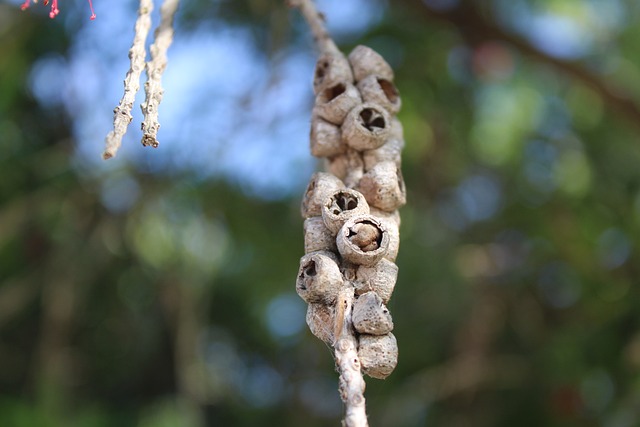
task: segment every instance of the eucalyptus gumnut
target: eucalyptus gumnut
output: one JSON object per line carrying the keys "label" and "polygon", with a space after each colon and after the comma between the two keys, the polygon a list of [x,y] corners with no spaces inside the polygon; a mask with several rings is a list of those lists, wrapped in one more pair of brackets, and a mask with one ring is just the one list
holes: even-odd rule
{"label": "eucalyptus gumnut", "polygon": [[395,163],[399,169],[401,165],[401,153],[405,143],[402,134],[402,129],[398,132],[393,130],[400,122],[396,119],[392,119],[391,130],[389,138],[383,145],[376,149],[364,151],[362,154],[365,172],[371,170],[376,164],[389,161]]}
{"label": "eucalyptus gumnut", "polygon": [[342,258],[349,263],[360,265],[372,266],[379,262],[387,253],[389,246],[389,235],[386,228],[380,220],[373,216],[368,214],[355,216],[346,221],[338,233],[336,238],[337,248]]}
{"label": "eucalyptus gumnut", "polygon": [[393,81],[394,77],[393,71],[391,67],[382,56],[372,49],[366,46],[359,45],[350,52],[348,59],[352,68],[354,77],[357,83],[369,75],[375,75],[386,80]]}
{"label": "eucalyptus gumnut", "polygon": [[391,119],[389,114],[384,108],[377,104],[371,103],[364,103],[352,109],[346,117],[342,126],[342,139],[344,143],[358,151],[370,150],[378,148],[384,144],[389,138],[391,125]]}
{"label": "eucalyptus gumnut", "polygon": [[398,211],[388,212],[382,211],[376,208],[370,208],[370,213],[378,218],[386,228],[389,235],[389,250],[385,256],[386,260],[395,261],[398,255],[400,243],[400,231],[399,233],[400,217]]}
{"label": "eucalyptus gumnut", "polygon": [[316,63],[313,82],[314,92],[316,95],[327,88],[342,82],[353,82],[353,73],[351,69],[350,64],[346,57],[342,54],[338,52],[328,52],[321,55]]}
{"label": "eucalyptus gumnut", "polygon": [[324,202],[335,192],[345,187],[343,182],[332,174],[321,172],[315,172],[312,176],[303,196],[301,207],[301,213],[303,218],[308,218],[321,215]]}
{"label": "eucalyptus gumnut", "polygon": [[308,305],[306,317],[307,324],[312,334],[324,342],[328,344],[332,345],[335,339],[334,335],[335,321],[335,305],[329,305],[314,303]]}
{"label": "eucalyptus gumnut", "polygon": [[302,257],[300,261],[300,265],[296,282],[296,290],[300,297],[308,303],[323,303],[330,304],[335,302],[337,296],[343,285],[343,278],[335,258],[335,255],[329,252],[320,251],[308,254]]}
{"label": "eucalyptus gumnut", "polygon": [[398,359],[398,348],[396,338],[391,332],[385,335],[375,335],[363,334],[359,336],[358,356],[362,366],[363,372],[373,378],[382,379],[386,378],[395,369]]}
{"label": "eucalyptus gumnut", "polygon": [[355,272],[355,277],[352,281],[357,295],[364,295],[365,293],[373,291],[379,296],[382,302],[386,304],[390,300],[396,284],[398,272],[398,267],[391,261],[387,259],[382,259],[373,266],[359,266]]}
{"label": "eucalyptus gumnut", "polygon": [[401,99],[397,87],[389,80],[372,74],[358,81],[357,87],[364,101],[378,104],[387,110],[390,114],[395,115],[400,111],[401,105]]}
{"label": "eucalyptus gumnut", "polygon": [[342,140],[340,127],[331,123],[316,115],[312,115],[310,134],[310,150],[313,156],[318,157],[329,157],[338,155],[344,153],[348,147]]}
{"label": "eucalyptus gumnut", "polygon": [[320,251],[336,252],[337,250],[335,234],[327,228],[321,216],[307,218],[303,223],[304,241],[304,246],[305,254]]}
{"label": "eucalyptus gumnut", "polygon": [[362,194],[352,189],[345,188],[337,190],[326,199],[322,208],[322,218],[327,228],[335,235],[342,227],[348,219],[358,215],[369,213],[369,206],[366,200]]}
{"label": "eucalyptus gumnut", "polygon": [[353,313],[352,317],[355,330],[361,334],[380,335],[384,335],[392,331],[393,327],[393,323],[391,315],[381,298],[374,292],[368,292],[361,295],[355,302],[353,306]]}
{"label": "eucalyptus gumnut", "polygon": [[362,99],[359,91],[351,82],[341,82],[324,89],[316,96],[314,110],[314,114],[329,122],[336,125],[341,125],[347,115],[353,108],[361,103]]}
{"label": "eucalyptus gumnut", "polygon": [[406,203],[406,191],[401,172],[394,162],[387,161],[379,163],[374,166],[367,172],[363,176],[356,187],[365,197],[370,205],[382,210],[391,212],[395,210]]}

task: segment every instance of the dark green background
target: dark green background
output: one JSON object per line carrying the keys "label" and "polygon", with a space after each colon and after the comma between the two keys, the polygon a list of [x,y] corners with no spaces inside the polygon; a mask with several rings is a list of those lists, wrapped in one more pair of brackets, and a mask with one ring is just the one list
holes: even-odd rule
{"label": "dark green background", "polygon": [[[409,195],[402,216],[399,281],[390,305],[400,350],[399,367],[386,381],[367,379],[367,405],[371,426],[587,426],[630,427],[640,425],[640,252],[640,112],[636,103],[640,87],[640,4],[635,1],[488,0],[430,1],[371,2],[384,16],[355,36],[337,39],[346,52],[359,43],[372,45],[393,63],[404,106],[399,116],[405,127],[404,173]],[[305,308],[293,290],[302,246],[302,221],[299,214],[300,192],[256,195],[222,176],[201,175],[197,170],[144,167],[121,153],[112,169],[98,175],[87,175],[77,158],[72,116],[64,109],[40,105],[29,86],[30,66],[52,52],[65,57],[79,26],[90,25],[84,3],[60,2],[61,15],[50,21],[40,4],[23,13],[13,4],[0,4],[0,425],[10,427],[320,426],[339,425],[341,410],[330,351],[299,324]],[[256,0],[220,2],[184,0],[179,14],[177,39],[208,19],[251,30],[256,48],[271,56],[286,55],[288,45],[313,47],[301,18],[282,3]],[[565,57],[553,56],[553,46],[537,44],[530,31],[541,16],[560,18],[550,23],[555,30],[570,21],[590,42]],[[118,213],[103,204],[105,188],[120,173],[140,188],[136,201]],[[294,328],[280,335],[269,328],[269,319]],[[197,141],[180,141],[197,155]],[[110,10],[96,0],[99,19]],[[119,81],[124,75],[102,70],[109,79]],[[102,140],[95,140],[95,157],[100,156]],[[311,100],[311,74],[307,92],[298,95]],[[292,176],[301,192],[306,180]],[[285,143],[307,145],[305,139]],[[74,11],[73,20],[61,16]]]}

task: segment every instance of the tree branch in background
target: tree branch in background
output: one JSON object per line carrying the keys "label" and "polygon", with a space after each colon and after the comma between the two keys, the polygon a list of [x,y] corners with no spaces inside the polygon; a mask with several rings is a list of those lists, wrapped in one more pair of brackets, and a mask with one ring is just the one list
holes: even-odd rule
{"label": "tree branch in background", "polygon": [[140,0],[137,20],[135,24],[135,33],[132,46],[129,51],[130,64],[130,68],[126,75],[124,82],[124,94],[119,104],[114,110],[114,129],[107,136],[105,142],[106,147],[102,158],[106,160],[114,157],[122,143],[122,139],[127,130],[128,126],[132,120],[131,110],[135,101],[135,97],[140,87],[140,76],[144,68],[146,56],[145,44],[151,25],[151,13],[153,9],[153,0]]}
{"label": "tree branch in background", "polygon": [[143,137],[141,142],[143,146],[151,146],[155,148],[159,145],[156,137],[160,126],[158,122],[158,108],[164,92],[161,83],[162,74],[166,68],[167,62],[167,51],[171,44],[173,39],[173,21],[178,5],[178,0],[165,0],[160,10],[161,18],[161,22],[155,33],[155,40],[150,49],[151,58],[146,67],[147,75],[147,81],[145,85],[146,100],[141,106],[144,117],[142,124]]}
{"label": "tree branch in background", "polygon": [[550,66],[558,71],[571,77],[581,82],[593,90],[607,104],[635,126],[640,127],[640,108],[635,100],[627,96],[628,91],[614,85],[588,70],[578,62],[561,59],[550,55],[532,45],[523,38],[508,32],[503,29],[495,22],[479,11],[473,2],[463,1],[453,8],[448,10],[437,10],[421,0],[410,0],[412,8],[431,19],[435,19],[453,24],[467,40],[474,44],[489,41],[500,41],[510,45],[523,54],[539,62]]}

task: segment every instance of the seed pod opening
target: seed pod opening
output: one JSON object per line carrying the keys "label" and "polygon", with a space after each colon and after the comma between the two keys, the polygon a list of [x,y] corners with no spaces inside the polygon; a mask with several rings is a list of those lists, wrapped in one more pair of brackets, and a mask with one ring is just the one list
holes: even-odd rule
{"label": "seed pod opening", "polygon": [[309,218],[315,216],[320,216],[322,213],[322,207],[327,199],[336,191],[344,187],[343,182],[339,179],[331,174],[323,172],[315,172],[312,176],[304,194],[301,206],[301,213],[303,218]]}
{"label": "seed pod opening", "polygon": [[322,303],[329,304],[334,303],[339,292],[343,285],[343,279],[334,255],[329,252],[316,252],[305,255],[301,258],[296,285],[296,291],[302,299],[309,303]]}
{"label": "seed pod opening", "polygon": [[363,193],[369,204],[382,210],[391,212],[395,210],[406,203],[406,191],[403,178],[400,171],[394,162],[387,161],[379,163],[372,167],[369,171],[365,173],[356,187],[359,191]]}
{"label": "seed pod opening", "polygon": [[320,56],[316,64],[313,84],[314,88],[314,92],[316,95],[325,89],[342,82],[353,82],[353,74],[349,62],[343,54],[333,53],[325,53]]}
{"label": "seed pod opening", "polygon": [[306,317],[306,322],[314,336],[326,343],[332,345],[335,339],[334,336],[335,314],[335,305],[329,305],[312,303],[308,305]]}
{"label": "seed pod opening", "polygon": [[376,293],[386,305],[390,299],[397,281],[398,267],[392,262],[386,258],[372,266],[359,266],[355,274],[355,280],[352,280],[357,295],[361,295],[372,291]]}
{"label": "seed pod opening", "polygon": [[371,215],[359,215],[349,219],[342,227],[337,235],[336,240],[338,250],[343,259],[353,264],[370,266],[374,265],[382,259],[388,251],[389,245],[389,236],[386,228],[379,219]]}
{"label": "seed pod opening", "polygon": [[307,218],[303,223],[304,239],[304,246],[305,254],[321,251],[337,252],[335,234],[327,228],[321,216]]}
{"label": "seed pod opening", "polygon": [[348,82],[340,82],[321,91],[316,97],[314,109],[314,113],[318,116],[329,122],[340,126],[349,112],[356,106],[362,102],[360,93],[352,83]]}
{"label": "seed pod opening", "polygon": [[348,147],[342,140],[340,127],[331,123],[316,115],[313,115],[312,118],[310,132],[310,150],[313,156],[318,157],[326,157],[335,156],[344,153]]}
{"label": "seed pod opening", "polygon": [[396,338],[391,332],[385,335],[366,335],[364,334],[359,336],[359,343],[358,356],[362,366],[363,372],[373,378],[383,379],[390,375],[397,365],[398,357],[398,348]]}
{"label": "seed pod opening", "polygon": [[380,54],[367,46],[359,45],[353,49],[348,58],[352,68],[354,77],[357,82],[372,74],[388,80],[392,82],[395,76],[391,67]]}
{"label": "seed pod opening", "polygon": [[353,308],[353,323],[355,330],[362,334],[379,335],[384,335],[392,331],[393,327],[393,321],[390,313],[380,297],[374,292],[367,292],[359,297],[355,302]]}
{"label": "seed pod opening", "polygon": [[375,75],[369,75],[358,82],[357,87],[361,94],[364,101],[378,104],[387,110],[390,114],[395,115],[400,111],[401,105],[401,100],[398,89],[396,87],[391,81]]}
{"label": "seed pod opening", "polygon": [[343,142],[358,151],[371,150],[378,148],[386,142],[390,135],[391,121],[389,114],[386,110],[377,104],[371,103],[364,103],[352,109],[346,117],[342,126],[342,138]]}
{"label": "seed pod opening", "polygon": [[335,235],[342,227],[348,219],[358,215],[369,213],[369,206],[362,194],[352,189],[344,188],[336,191],[327,198],[322,208],[322,218],[327,228]]}

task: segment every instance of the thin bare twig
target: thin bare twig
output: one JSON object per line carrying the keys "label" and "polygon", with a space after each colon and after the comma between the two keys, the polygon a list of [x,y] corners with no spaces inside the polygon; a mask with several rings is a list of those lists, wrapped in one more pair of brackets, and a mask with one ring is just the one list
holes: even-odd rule
{"label": "thin bare twig", "polygon": [[312,0],[289,0],[289,5],[298,8],[309,26],[315,41],[321,53],[339,53],[339,50],[327,31],[324,22],[324,15],[318,12]]}
{"label": "thin bare twig", "polygon": [[129,51],[130,64],[130,68],[127,73],[124,82],[124,94],[119,104],[114,110],[114,129],[107,136],[105,142],[106,147],[102,157],[106,160],[114,157],[122,143],[122,139],[127,130],[128,126],[132,120],[131,110],[135,101],[135,97],[140,87],[140,76],[144,68],[146,56],[145,44],[151,25],[151,19],[150,15],[153,8],[153,4],[152,0],[140,0],[140,4],[138,12],[138,17],[135,24],[135,33],[132,46]]}
{"label": "thin bare twig", "polygon": [[151,60],[146,64],[147,81],[145,85],[146,100],[141,106],[144,117],[142,124],[143,137],[141,142],[143,146],[150,146],[157,148],[159,144],[156,137],[160,126],[158,122],[158,108],[162,98],[164,90],[161,83],[162,75],[167,65],[167,51],[171,44],[173,39],[173,22],[179,1],[177,0],[165,0],[160,9],[161,21],[155,32],[155,39],[150,48],[150,52]]}

